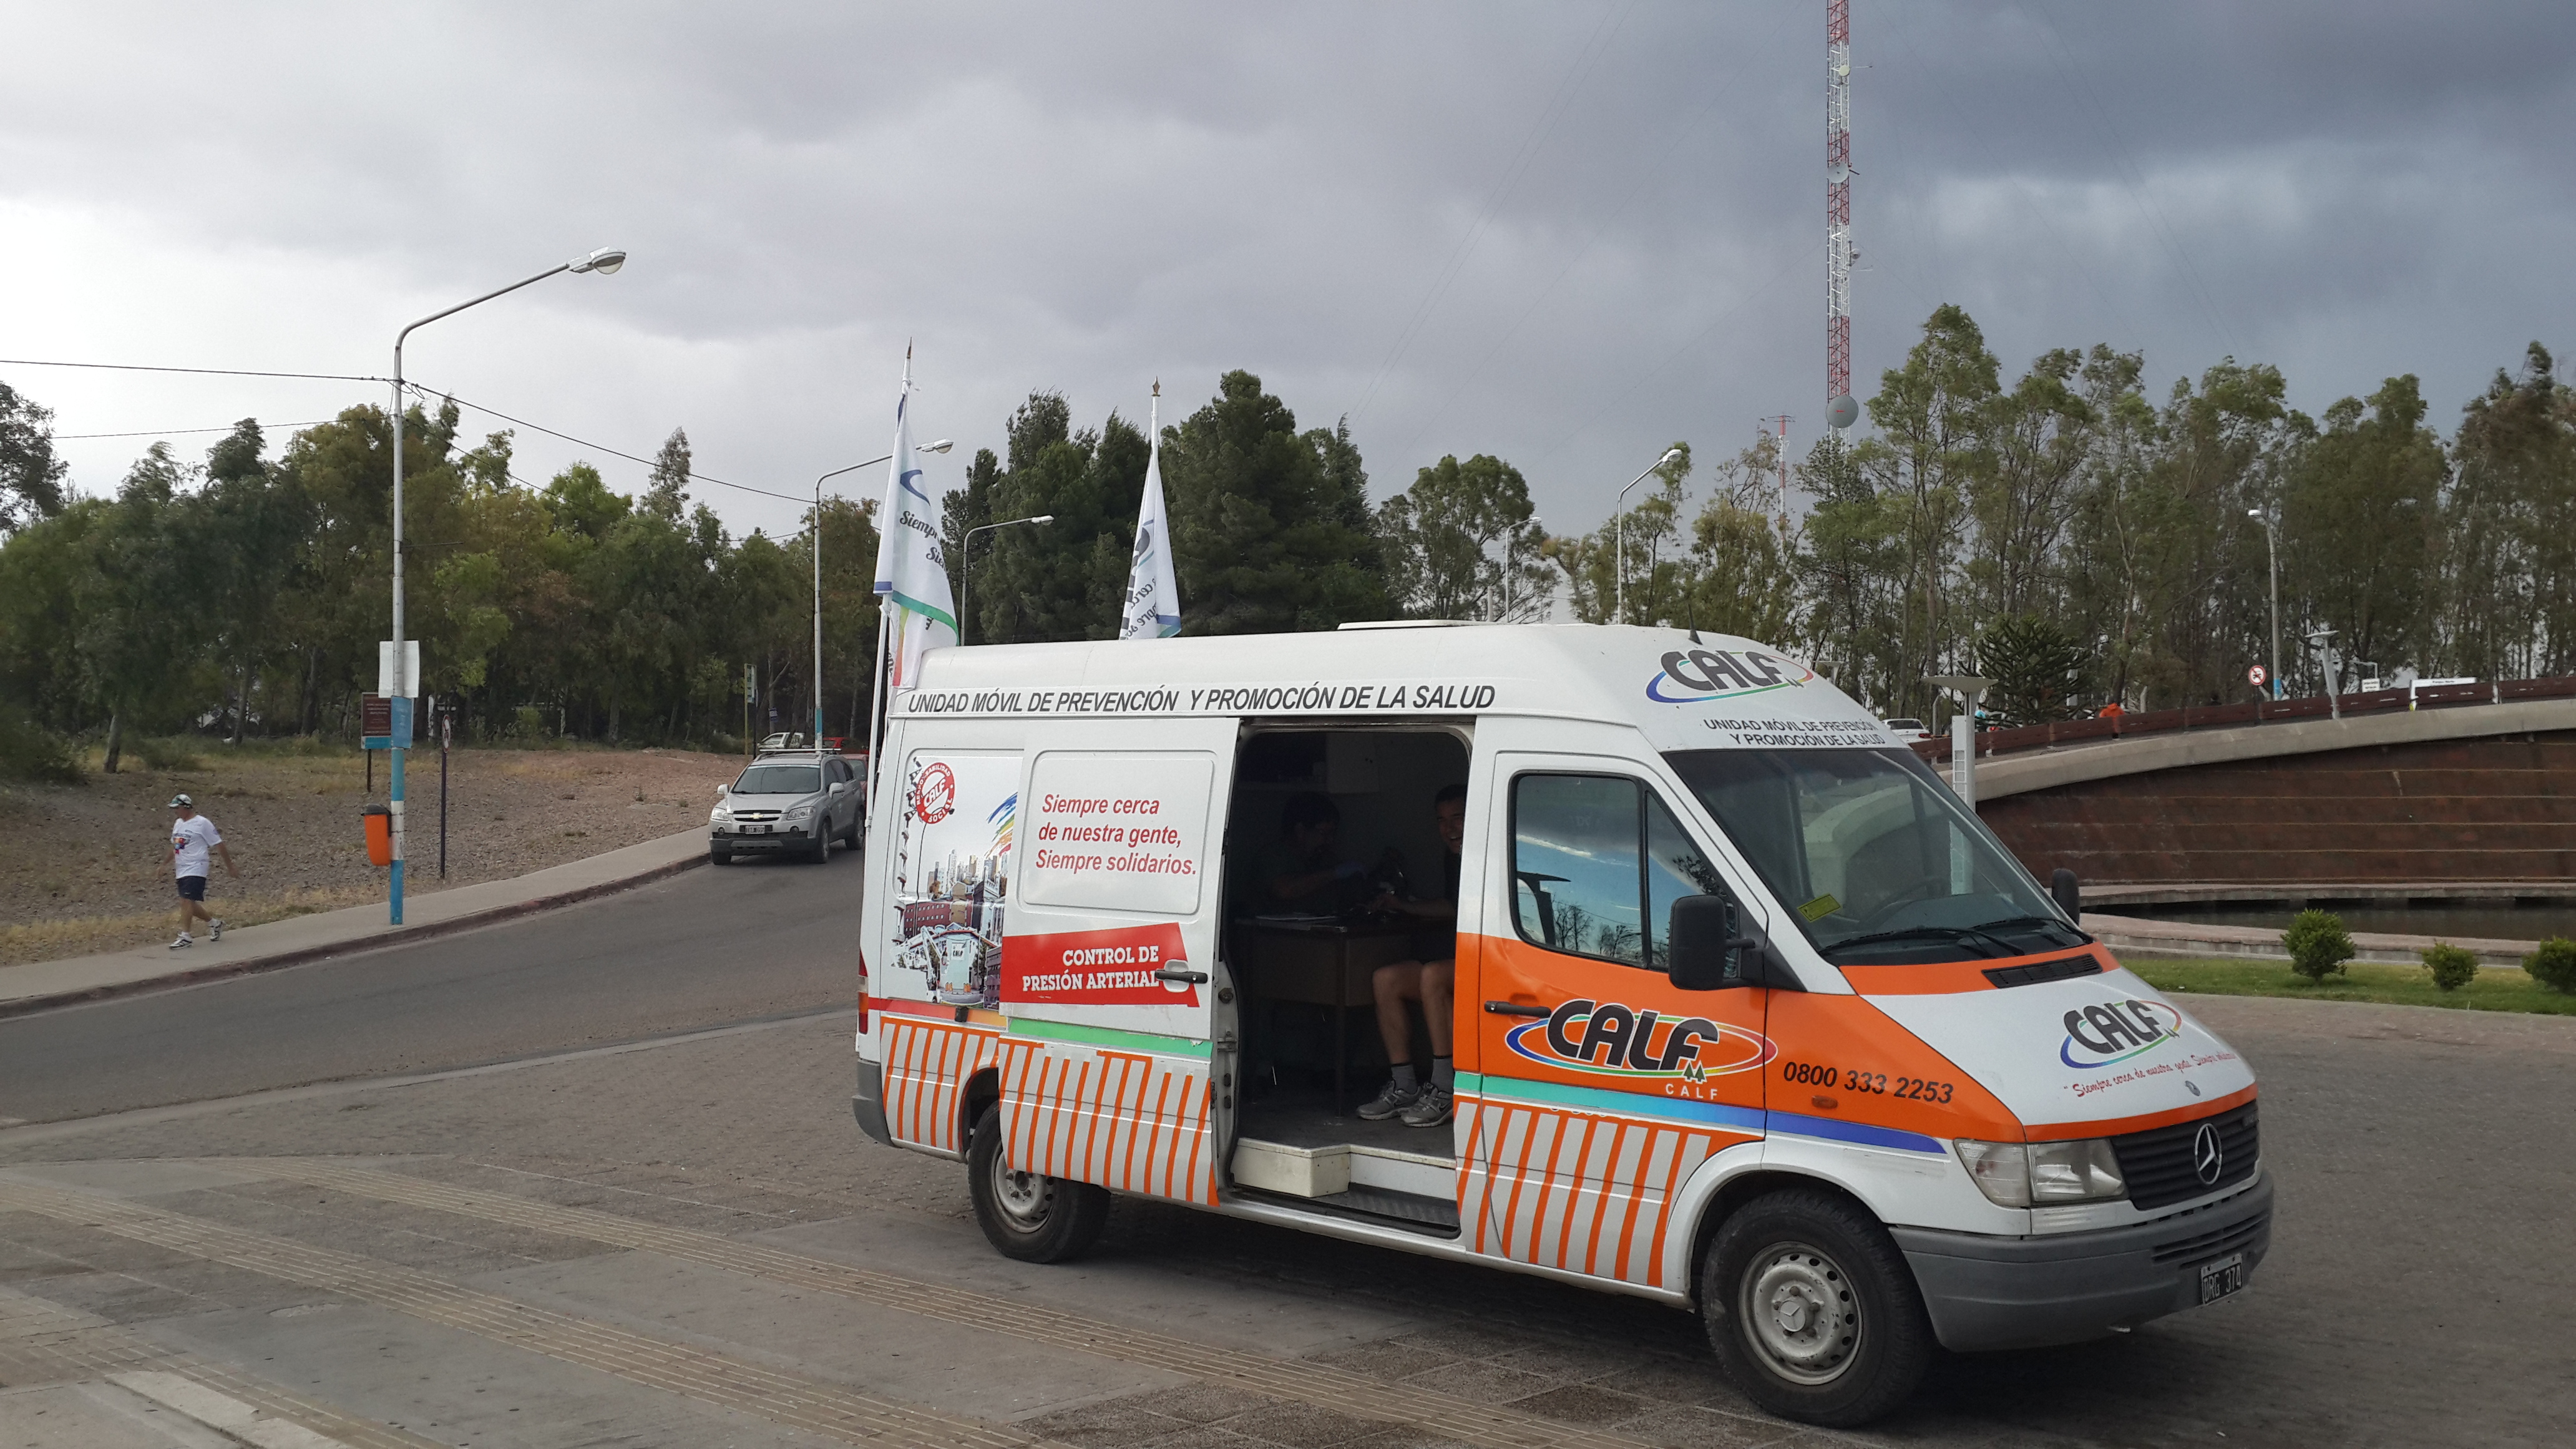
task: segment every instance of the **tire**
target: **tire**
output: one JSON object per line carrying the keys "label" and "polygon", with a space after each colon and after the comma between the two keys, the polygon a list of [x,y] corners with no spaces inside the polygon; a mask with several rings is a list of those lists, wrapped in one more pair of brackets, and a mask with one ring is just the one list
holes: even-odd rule
{"label": "tire", "polygon": [[1056,1263],[1078,1258],[1094,1244],[1106,1224],[1111,1194],[1104,1188],[1031,1173],[1012,1172],[1005,1163],[998,1106],[987,1106],[972,1130],[967,1158],[975,1216],[989,1241],[1005,1256],[1025,1262]]}
{"label": "tire", "polygon": [[1700,1283],[1700,1312],[1723,1370],[1760,1407],[1784,1418],[1834,1428],[1856,1427],[1884,1415],[1911,1395],[1932,1357],[1935,1341],[1910,1267],[1875,1217],[1848,1200],[1819,1190],[1793,1189],[1768,1194],[1741,1207],[1722,1225],[1707,1255]]}
{"label": "tire", "polygon": [[720,866],[731,865],[733,858],[732,852],[720,846],[710,846],[710,860],[713,865]]}
{"label": "tire", "polygon": [[809,859],[816,865],[828,864],[831,852],[828,817],[819,823],[819,828],[814,836]]}

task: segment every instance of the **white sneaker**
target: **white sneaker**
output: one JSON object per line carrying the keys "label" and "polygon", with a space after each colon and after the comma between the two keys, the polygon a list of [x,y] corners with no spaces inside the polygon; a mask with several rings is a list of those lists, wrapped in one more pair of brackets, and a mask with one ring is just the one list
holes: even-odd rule
{"label": "white sneaker", "polygon": [[1417,1101],[1421,1095],[1420,1089],[1407,1090],[1399,1087],[1391,1078],[1376,1096],[1356,1109],[1361,1120],[1378,1121],[1394,1116]]}
{"label": "white sneaker", "polygon": [[195,943],[191,935],[183,931],[169,944],[169,949],[178,949],[192,947]]}
{"label": "white sneaker", "polygon": [[224,930],[224,922],[218,918],[211,921],[210,940],[219,942]]}

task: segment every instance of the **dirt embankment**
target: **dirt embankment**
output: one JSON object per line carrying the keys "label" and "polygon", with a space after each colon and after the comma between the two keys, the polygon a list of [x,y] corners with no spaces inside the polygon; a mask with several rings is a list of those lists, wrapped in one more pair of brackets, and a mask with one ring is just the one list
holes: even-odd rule
{"label": "dirt embankment", "polygon": [[[383,899],[386,873],[366,861],[359,809],[386,798],[386,758],[376,756],[370,792],[367,761],[355,750],[191,742],[151,766],[129,754],[119,775],[100,774],[95,750],[83,786],[0,784],[0,965],[52,959],[166,940],[175,922],[166,801],[185,790],[222,832],[242,875],[232,880],[215,864],[208,903],[231,926]],[[416,893],[514,876],[703,825],[717,786],[733,780],[742,758],[676,750],[456,750],[449,759],[446,878],[439,878],[439,758],[435,751],[412,753],[407,778],[407,890]]]}

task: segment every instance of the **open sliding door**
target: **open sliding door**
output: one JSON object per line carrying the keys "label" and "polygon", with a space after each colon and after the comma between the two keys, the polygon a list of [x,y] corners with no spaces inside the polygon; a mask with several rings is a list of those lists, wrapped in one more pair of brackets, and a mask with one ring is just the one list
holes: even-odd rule
{"label": "open sliding door", "polygon": [[1005,1156],[1013,1167],[1122,1191],[1213,1204],[1218,1170],[1214,1043],[1220,1038],[1218,952],[1223,915],[1218,878],[1236,732],[1231,718],[1157,721],[1147,749],[1131,722],[1101,721],[1049,726],[1026,756],[999,986],[1005,1032],[1001,1078]]}

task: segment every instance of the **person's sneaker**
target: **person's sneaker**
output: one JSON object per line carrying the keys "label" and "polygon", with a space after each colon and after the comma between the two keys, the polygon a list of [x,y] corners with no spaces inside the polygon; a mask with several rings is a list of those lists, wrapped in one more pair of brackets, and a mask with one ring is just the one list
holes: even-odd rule
{"label": "person's sneaker", "polygon": [[1434,1127],[1449,1121],[1453,1112],[1452,1091],[1435,1085],[1425,1089],[1399,1111],[1399,1118],[1407,1127],[1422,1128]]}
{"label": "person's sneaker", "polygon": [[178,949],[191,947],[195,944],[192,935],[182,931],[169,945],[169,949]]}
{"label": "person's sneaker", "polygon": [[1421,1088],[1406,1090],[1390,1079],[1377,1096],[1357,1108],[1357,1114],[1362,1120],[1377,1121],[1395,1116],[1421,1099]]}
{"label": "person's sneaker", "polygon": [[211,921],[210,940],[219,942],[224,930],[224,922],[218,918]]}

